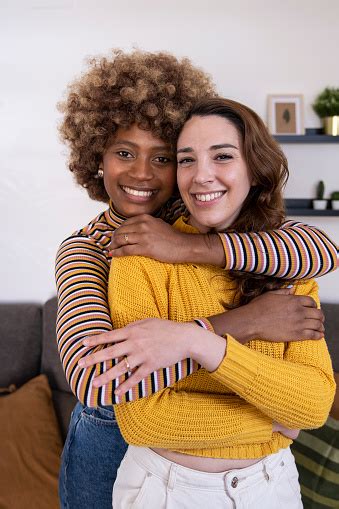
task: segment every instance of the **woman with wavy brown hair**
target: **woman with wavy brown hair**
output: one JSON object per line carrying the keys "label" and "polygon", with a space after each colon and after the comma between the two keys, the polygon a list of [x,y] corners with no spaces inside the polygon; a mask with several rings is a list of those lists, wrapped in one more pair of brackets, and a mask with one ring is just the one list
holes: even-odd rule
{"label": "woman with wavy brown hair", "polygon": [[[192,65],[188,59],[179,59],[166,53],[151,53],[139,51],[128,53],[117,50],[110,57],[90,60],[88,70],[70,85],[66,99],[59,105],[63,118],[60,128],[61,138],[69,147],[69,167],[78,183],[85,188],[91,198],[109,203],[109,208],[64,240],[59,249],[56,264],[58,300],[57,334],[59,351],[67,379],[79,402],[73,412],[63,455],[60,479],[60,498],[63,507],[109,507],[115,474],[126,448],[116,423],[112,406],[119,398],[115,392],[118,384],[135,382],[135,378],[115,379],[114,368],[118,363],[103,343],[112,343],[114,336],[107,301],[107,280],[112,256],[131,254],[156,255],[169,262],[207,262],[231,270],[252,271],[262,274],[274,274],[285,278],[320,275],[333,269],[336,263],[336,246],[319,230],[298,223],[286,222],[280,230],[262,233],[229,233],[218,235],[191,235],[172,228],[170,224],[179,216],[183,208],[175,187],[176,163],[174,149],[177,136],[188,112],[199,99],[217,94],[209,76]],[[322,337],[322,315],[314,306],[313,300],[286,295],[267,294],[245,306],[210,318],[219,334],[231,332],[243,343],[258,335],[285,341],[290,338]],[[136,391],[131,391],[131,399],[141,398],[168,386],[198,369],[197,364],[186,358],[169,369],[166,376],[160,377],[150,358]],[[158,321],[146,324],[147,338],[163,337]],[[83,344],[84,339],[95,335],[104,346],[91,348]],[[291,319],[286,325],[280,311],[282,301]],[[175,334],[184,334],[183,324],[173,323]],[[103,360],[94,357],[104,353],[108,355]],[[273,333],[277,326],[280,332],[279,338]],[[86,366],[86,362],[94,359],[94,365]],[[264,306],[269,312],[257,313]]]}
{"label": "woman with wavy brown hair", "polygon": [[[114,509],[143,508],[152,509],[188,507],[287,509],[302,508],[296,466],[289,447],[288,429],[320,427],[326,420],[334,397],[335,385],[330,359],[324,338],[318,341],[270,342],[261,337],[243,345],[229,333],[221,337],[201,326],[200,316],[217,314],[231,308],[241,306],[270,289],[281,288],[282,281],[271,277],[242,275],[209,265],[170,264],[139,256],[114,259],[111,265],[108,291],[112,321],[116,331],[109,355],[122,360],[113,368],[115,377],[141,370],[150,357],[146,338],[137,337],[129,323],[148,318],[161,319],[165,332],[173,327],[166,320],[185,323],[185,334],[172,335],[167,341],[151,338],[158,368],[164,368],[189,357],[201,367],[197,372],[146,398],[115,405],[115,413],[119,427],[129,447],[119,470],[113,493]],[[285,219],[282,191],[288,175],[286,158],[257,115],[243,104],[220,98],[200,100],[192,110],[179,135],[177,147],[177,180],[180,193],[189,213],[175,221],[174,228],[189,234],[205,234],[211,231],[221,232],[267,230],[281,226]],[[312,297],[319,304],[316,282],[294,282],[293,291],[295,295]],[[99,344],[94,337],[87,345]]]}

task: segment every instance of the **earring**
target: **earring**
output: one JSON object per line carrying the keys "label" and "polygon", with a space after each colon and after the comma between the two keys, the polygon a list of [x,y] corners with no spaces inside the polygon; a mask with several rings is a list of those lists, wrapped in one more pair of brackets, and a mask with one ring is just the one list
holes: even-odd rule
{"label": "earring", "polygon": [[99,168],[97,173],[97,177],[99,178],[103,178],[104,174],[104,172],[102,168]]}

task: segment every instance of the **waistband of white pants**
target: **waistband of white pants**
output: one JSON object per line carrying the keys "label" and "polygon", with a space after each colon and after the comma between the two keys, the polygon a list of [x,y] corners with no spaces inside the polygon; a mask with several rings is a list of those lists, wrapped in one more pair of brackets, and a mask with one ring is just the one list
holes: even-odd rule
{"label": "waistband of white pants", "polygon": [[289,447],[281,450],[264,458],[255,464],[245,468],[228,470],[223,472],[213,473],[191,469],[170,461],[156,453],[151,449],[142,447],[137,447],[130,445],[127,452],[141,468],[164,481],[168,485],[168,489],[173,489],[175,485],[185,486],[191,488],[210,489],[217,490],[234,489],[238,490],[246,488],[263,480],[268,482],[278,475],[282,468],[291,465],[295,466],[294,458]]}

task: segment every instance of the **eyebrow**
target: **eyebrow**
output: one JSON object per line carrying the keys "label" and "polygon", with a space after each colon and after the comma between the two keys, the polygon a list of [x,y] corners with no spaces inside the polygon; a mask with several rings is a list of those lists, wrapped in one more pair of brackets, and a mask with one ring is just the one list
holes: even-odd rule
{"label": "eyebrow", "polygon": [[[139,148],[139,145],[135,143],[128,140],[121,139],[118,139],[114,140],[111,146],[114,145],[120,144],[124,144],[137,148]],[[164,145],[160,145],[152,147],[150,147],[154,150],[170,150],[170,146],[165,144]]]}
{"label": "eyebrow", "polygon": [[[213,145],[208,149],[211,150],[217,150],[223,148],[233,148],[237,150],[239,148],[231,144],[225,143],[226,144],[221,144]],[[177,154],[182,153],[188,153],[193,152],[193,148],[191,147],[184,147],[186,148],[179,149],[177,150]]]}

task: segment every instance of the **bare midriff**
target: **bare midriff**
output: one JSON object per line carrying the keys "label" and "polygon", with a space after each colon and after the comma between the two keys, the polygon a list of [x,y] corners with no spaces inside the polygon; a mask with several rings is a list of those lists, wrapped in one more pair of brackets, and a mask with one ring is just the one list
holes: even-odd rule
{"label": "bare midriff", "polygon": [[185,467],[204,472],[215,473],[244,468],[248,467],[262,460],[264,458],[248,459],[226,459],[220,458],[202,457],[183,454],[181,453],[160,448],[152,448],[152,450],[161,456],[173,462]]}

